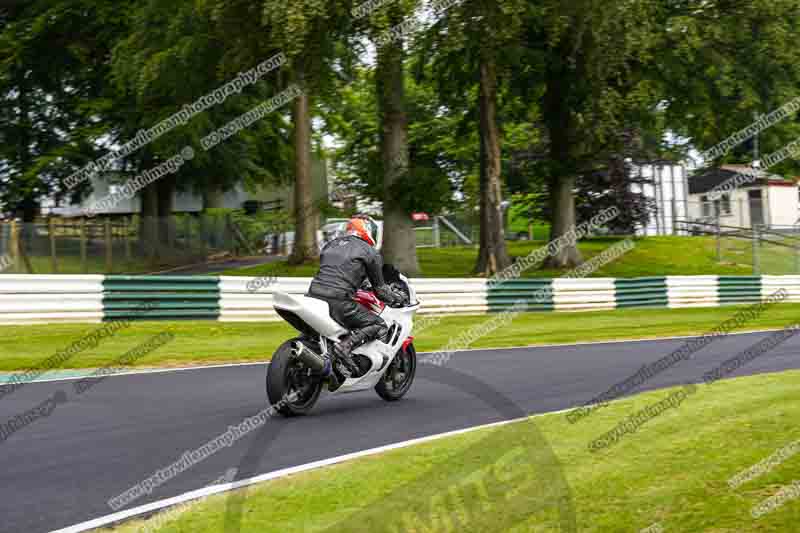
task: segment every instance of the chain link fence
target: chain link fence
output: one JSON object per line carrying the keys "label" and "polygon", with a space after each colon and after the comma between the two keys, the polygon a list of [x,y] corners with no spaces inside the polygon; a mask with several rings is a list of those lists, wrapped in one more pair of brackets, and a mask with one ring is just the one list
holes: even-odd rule
{"label": "chain link fence", "polygon": [[711,237],[714,243],[716,259],[719,265],[745,267],[751,270],[754,275],[785,275],[800,274],[800,226],[773,226],[757,225],[753,227],[745,227],[728,225],[723,222],[724,217],[711,216],[701,220],[681,221],[681,225],[689,235]]}

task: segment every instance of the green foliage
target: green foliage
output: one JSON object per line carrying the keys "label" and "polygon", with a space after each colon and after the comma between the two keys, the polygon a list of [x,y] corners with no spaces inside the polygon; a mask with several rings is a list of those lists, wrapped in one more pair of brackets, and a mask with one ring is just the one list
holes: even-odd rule
{"label": "green foliage", "polygon": [[[475,159],[470,147],[455,137],[452,127],[456,122],[451,115],[440,112],[435,92],[431,86],[418,85],[409,80],[406,93],[409,122],[409,144],[408,179],[397,180],[391,191],[391,199],[403,207],[406,212],[420,212],[436,213],[453,206],[453,192],[459,181],[459,154],[470,153],[466,157]],[[374,85],[374,71],[360,68],[354,71],[355,76],[349,84],[341,89],[341,98],[338,107],[325,110],[324,116],[327,127],[346,142],[335,153],[337,175],[342,183],[376,201],[383,200],[383,177],[385,173],[379,149],[378,121]]]}
{"label": "green foliage", "polygon": [[[132,15],[132,31],[114,48],[114,81],[140,109],[151,112],[135,114],[127,128],[131,131],[153,125],[221,86],[236,76],[225,69],[226,37],[207,11],[197,9],[194,0],[179,0],[168,3],[150,0],[141,5]],[[257,106],[276,92],[279,87],[271,73],[254,86],[245,88],[242,93],[229,96],[223,104],[217,104],[153,143],[152,150],[158,157],[169,158],[187,144],[196,147],[197,157],[180,170],[178,185],[186,188],[227,190],[241,181],[250,186],[267,183],[278,183],[286,179],[290,154],[288,143],[288,125],[285,117],[286,109],[277,110],[207,152],[199,149],[201,138]],[[248,69],[254,67],[257,62],[241,67]]]}
{"label": "green foliage", "polygon": [[[620,163],[621,156],[640,162],[676,158],[691,145],[706,150],[752,122],[754,112],[768,113],[796,97],[800,80],[800,15],[796,0],[502,0],[490,2],[468,0],[430,18],[428,25],[404,40],[406,84],[409,142],[408,179],[400,180],[390,195],[405,211],[443,212],[461,205],[471,212],[478,204],[477,72],[480,61],[492,57],[498,68],[498,120],[502,133],[503,178],[508,193],[528,194],[538,213],[545,212],[548,187],[563,177],[578,177],[578,211],[585,213],[618,195],[633,180]],[[379,148],[381,125],[367,43],[419,8],[417,0],[396,0],[355,21],[350,13],[357,0],[144,0],[30,0],[0,8],[0,201],[4,210],[21,207],[31,212],[42,198],[66,199],[87,194],[88,183],[67,192],[63,178],[123,142],[278,52],[286,53],[289,63],[126,159],[119,175],[149,168],[249,110],[295,81],[303,82],[310,96],[317,141],[328,135],[336,138],[335,167],[340,182],[373,200],[382,200],[384,170]],[[275,112],[209,152],[201,152],[178,173],[179,189],[225,189],[242,180],[248,186],[289,181],[292,156],[288,108]],[[776,150],[800,136],[800,122],[793,116],[760,135],[762,153]],[[745,143],[717,162],[748,162],[752,145]],[[636,199],[624,198],[632,223],[644,216]],[[800,172],[800,165],[791,159],[771,171],[790,175]],[[682,137],[681,145],[667,141],[666,131]]]}
{"label": "green foliage", "polygon": [[542,206],[546,204],[546,193],[529,193],[527,194],[515,194],[510,197],[510,205],[508,209],[508,225],[509,233],[513,234],[522,233],[527,233],[529,223],[536,225],[541,225],[546,219]]}
{"label": "green foliage", "polygon": [[115,92],[108,79],[110,69],[107,59],[119,35],[128,32],[126,13],[134,3],[127,0],[62,0],[58,2],[36,0],[0,8],[0,139],[0,203],[7,207],[33,209],[43,197],[76,197],[88,191],[86,184],[69,193],[62,184],[64,178],[103,152],[91,139],[114,133],[108,121],[112,111]]}
{"label": "green foliage", "polygon": [[[666,112],[670,126],[691,139],[700,150],[708,149],[752,123],[754,113],[768,113],[798,96],[797,88],[800,83],[800,52],[796,45],[800,22],[800,13],[794,0],[752,0],[744,2],[706,2],[691,9],[687,6],[662,9],[660,22],[668,30],[660,33],[657,47],[661,53],[653,66],[656,81],[661,83],[666,96]],[[760,137],[762,153],[777,150],[800,135],[800,123],[793,117],[765,131]],[[752,145],[748,143],[717,162],[750,162]],[[797,163],[790,161],[772,170],[779,173],[799,170]]]}

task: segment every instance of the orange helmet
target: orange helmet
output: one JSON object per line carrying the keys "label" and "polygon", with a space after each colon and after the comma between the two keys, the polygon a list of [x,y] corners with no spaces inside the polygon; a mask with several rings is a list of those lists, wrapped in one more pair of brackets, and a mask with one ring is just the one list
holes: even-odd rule
{"label": "orange helmet", "polygon": [[347,223],[346,231],[348,235],[356,235],[375,248],[376,242],[378,227],[376,222],[371,217],[364,215],[356,215]]}

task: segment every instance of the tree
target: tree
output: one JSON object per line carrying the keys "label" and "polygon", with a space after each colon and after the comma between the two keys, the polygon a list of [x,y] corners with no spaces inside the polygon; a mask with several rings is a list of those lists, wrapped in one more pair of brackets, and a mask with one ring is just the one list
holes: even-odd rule
{"label": "tree", "polygon": [[[788,0],[703,0],[675,2],[671,0],[602,1],[578,0],[571,2],[549,0],[530,7],[526,19],[524,67],[515,78],[519,86],[545,87],[541,99],[549,153],[549,182],[553,240],[564,234],[576,221],[575,196],[578,176],[592,171],[600,154],[605,154],[623,128],[641,126],[664,109],[664,129],[679,133],[700,145],[712,145],[751,123],[753,111],[777,100],[785,102],[798,85],[798,54],[790,36],[797,33],[798,14],[795,3]],[[567,268],[582,261],[577,248],[568,246],[549,259],[547,267]],[[783,128],[775,128],[768,135],[779,133]]]}
{"label": "tree", "polygon": [[[474,272],[491,275],[509,266],[510,260],[505,243],[503,205],[503,132],[505,127],[525,120],[530,106],[520,106],[508,92],[508,83],[518,65],[518,39],[521,15],[526,3],[513,0],[494,2],[476,0],[451,9],[434,24],[424,39],[419,52],[424,64],[432,63],[437,85],[449,107],[457,109],[461,106],[458,101],[467,98],[472,101],[470,112],[478,131],[478,188],[480,212],[480,250]],[[502,117],[504,111],[514,109],[513,116]],[[513,151],[506,146],[506,157]],[[522,143],[532,141],[534,136]]]}
{"label": "tree", "polygon": [[[648,45],[654,41],[653,17],[649,10],[655,6],[648,0],[635,2],[578,0],[568,3],[558,1],[546,2],[539,13],[529,12],[540,24],[528,26],[527,39],[530,55],[543,62],[541,82],[545,89],[542,98],[543,117],[549,144],[549,182],[551,219],[551,239],[558,239],[576,224],[575,193],[578,175],[591,170],[598,153],[604,153],[608,142],[624,124],[623,116],[634,95],[646,97],[648,88],[637,69],[650,52]],[[545,263],[548,268],[568,268],[583,261],[576,245],[567,245],[551,255]]]}
{"label": "tree", "polygon": [[299,264],[317,259],[319,254],[316,232],[319,225],[318,209],[312,196],[311,162],[312,138],[311,120],[313,104],[310,97],[317,91],[323,91],[329,86],[332,73],[331,63],[337,50],[336,45],[341,37],[342,28],[347,26],[349,2],[316,0],[264,0],[263,5],[264,22],[270,27],[272,43],[282,49],[289,58],[292,79],[304,92],[294,100],[292,114],[294,127],[295,215],[296,226],[293,250],[290,263]]}
{"label": "tree", "polygon": [[398,1],[369,15],[367,32],[376,44],[377,64],[374,77],[378,115],[380,126],[378,130],[381,166],[383,170],[383,203],[384,231],[382,253],[386,262],[393,264],[408,275],[418,275],[420,270],[416,249],[416,236],[410,214],[401,203],[396,202],[392,194],[396,189],[409,179],[409,139],[405,79],[405,35],[390,33],[395,29],[413,20],[414,3]]}
{"label": "tree", "polygon": [[[394,182],[388,194],[392,202],[406,213],[423,212],[436,215],[458,205],[453,194],[466,175],[477,166],[477,158],[468,143],[463,142],[464,137],[473,132],[471,126],[461,127],[461,112],[441,113],[441,102],[434,86],[429,83],[417,84],[413,78],[406,77],[405,92],[406,109],[408,118],[408,156],[407,178]],[[385,196],[384,183],[385,172],[380,149],[379,116],[377,110],[374,69],[359,68],[354,70],[353,75],[337,89],[335,102],[325,102],[323,113],[326,130],[343,143],[334,153],[334,162],[338,181],[347,189],[376,202],[382,202]]]}
{"label": "tree", "polygon": [[[194,148],[195,156],[175,174],[162,177],[142,191],[142,245],[172,248],[174,229],[172,223],[173,195],[176,190],[212,191],[225,191],[242,182],[250,186],[278,182],[287,171],[287,134],[285,122],[279,109],[207,151],[202,149],[200,139],[232,120],[256,107],[272,94],[276,85],[267,78],[237,94],[232,94],[151,143],[130,159],[140,169],[147,169],[168,160],[187,146]],[[225,69],[225,36],[214,23],[208,11],[197,10],[194,0],[181,0],[167,4],[154,0],[139,4],[131,14],[130,31],[113,51],[114,80],[125,101],[135,104],[135,110],[126,114],[117,129],[131,139],[137,130],[149,128],[214,91],[238,75]]]}
{"label": "tree", "polygon": [[598,159],[596,167],[581,173],[576,182],[576,217],[579,224],[588,221],[598,213],[613,207],[618,210],[619,215],[607,224],[610,233],[628,235],[635,234],[637,228],[646,226],[657,209],[656,201],[641,192],[634,192],[632,185],[638,185],[641,191],[645,185],[654,185],[654,179],[642,177],[637,167],[651,162],[654,158],[648,156],[642,144],[641,133],[629,127],[621,131],[608,148],[608,152],[600,155],[605,159]]}
{"label": "tree", "polygon": [[[751,0],[747,1],[717,0],[706,2],[695,1],[670,4],[664,0],[657,23],[664,28],[657,45],[662,54],[652,66],[654,82],[659,83],[664,95],[664,109],[668,126],[685,137],[699,150],[707,150],[753,123],[755,114],[766,114],[797,98],[797,88],[800,83],[800,52],[796,45],[800,16],[795,0]],[[789,117],[762,132],[759,136],[762,154],[778,149],[800,136],[800,123],[793,112]],[[728,162],[750,162],[752,158],[752,138],[705,165],[713,165]],[[800,168],[796,161],[790,160],[769,171],[795,174]]]}
{"label": "tree", "polygon": [[39,1],[6,5],[0,10],[0,105],[0,204],[22,213],[23,221],[32,221],[43,197],[78,199],[90,189],[86,183],[70,189],[64,185],[64,179],[100,153],[100,148],[87,140],[106,131],[113,93],[107,83],[110,70],[110,54],[120,35],[127,31],[124,14],[132,3],[107,0],[64,0],[58,3]]}

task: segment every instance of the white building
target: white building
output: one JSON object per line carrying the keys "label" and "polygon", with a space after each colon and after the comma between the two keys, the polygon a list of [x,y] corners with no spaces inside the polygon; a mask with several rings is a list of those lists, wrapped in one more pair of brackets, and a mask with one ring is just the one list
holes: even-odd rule
{"label": "white building", "polygon": [[677,222],[687,220],[688,208],[688,200],[686,174],[686,169],[682,166],[666,164],[642,165],[636,170],[642,178],[652,180],[652,183],[631,185],[631,192],[640,193],[655,201],[656,207],[656,213],[651,217],[647,226],[639,229],[636,234],[645,236],[664,235],[671,235],[682,233],[683,226]]}
{"label": "white building", "polygon": [[[240,209],[248,201],[257,202],[263,205],[279,205],[286,209],[292,209],[294,203],[293,192],[294,188],[292,184],[259,186],[251,192],[240,182],[230,190],[219,194],[214,199],[215,208]],[[87,207],[94,206],[99,201],[119,191],[124,181],[111,175],[105,174],[91,177],[91,193],[78,204],[56,205],[52,199],[42,200],[42,213],[68,217],[83,216]],[[202,191],[177,191],[173,193],[173,213],[200,213],[205,209]],[[327,167],[327,161],[320,157],[312,157],[312,182],[314,199],[325,200],[329,197]],[[96,210],[97,215],[127,215],[136,214],[141,211],[141,200],[138,195],[130,199],[122,199],[112,207]]]}
{"label": "white building", "polygon": [[[750,228],[757,225],[775,228],[794,226],[800,220],[800,193],[797,180],[788,180],[780,176],[757,170],[741,165],[724,165],[693,177],[689,181],[689,215],[691,220],[703,222],[715,222],[718,215],[720,225],[744,228]],[[713,192],[719,190],[721,186],[727,182],[736,183],[745,179],[734,179],[744,171],[757,173],[756,179],[742,183],[732,190],[721,195],[715,199]]]}
{"label": "white building", "polygon": [[[92,192],[79,204],[72,204],[65,206],[54,206],[51,201],[45,201],[42,205],[45,212],[67,217],[82,216],[85,209],[106,197],[117,192],[121,186],[112,183],[103,176],[96,175],[91,178]],[[203,195],[190,192],[177,192],[173,193],[174,207],[173,211],[177,213],[200,213],[203,209]],[[138,195],[130,199],[123,199],[110,208],[99,211],[98,214],[105,215],[125,215],[139,213],[141,209],[141,201]],[[233,190],[223,193],[221,201],[221,207],[230,208],[240,208],[243,202],[252,197],[238,184]]]}

